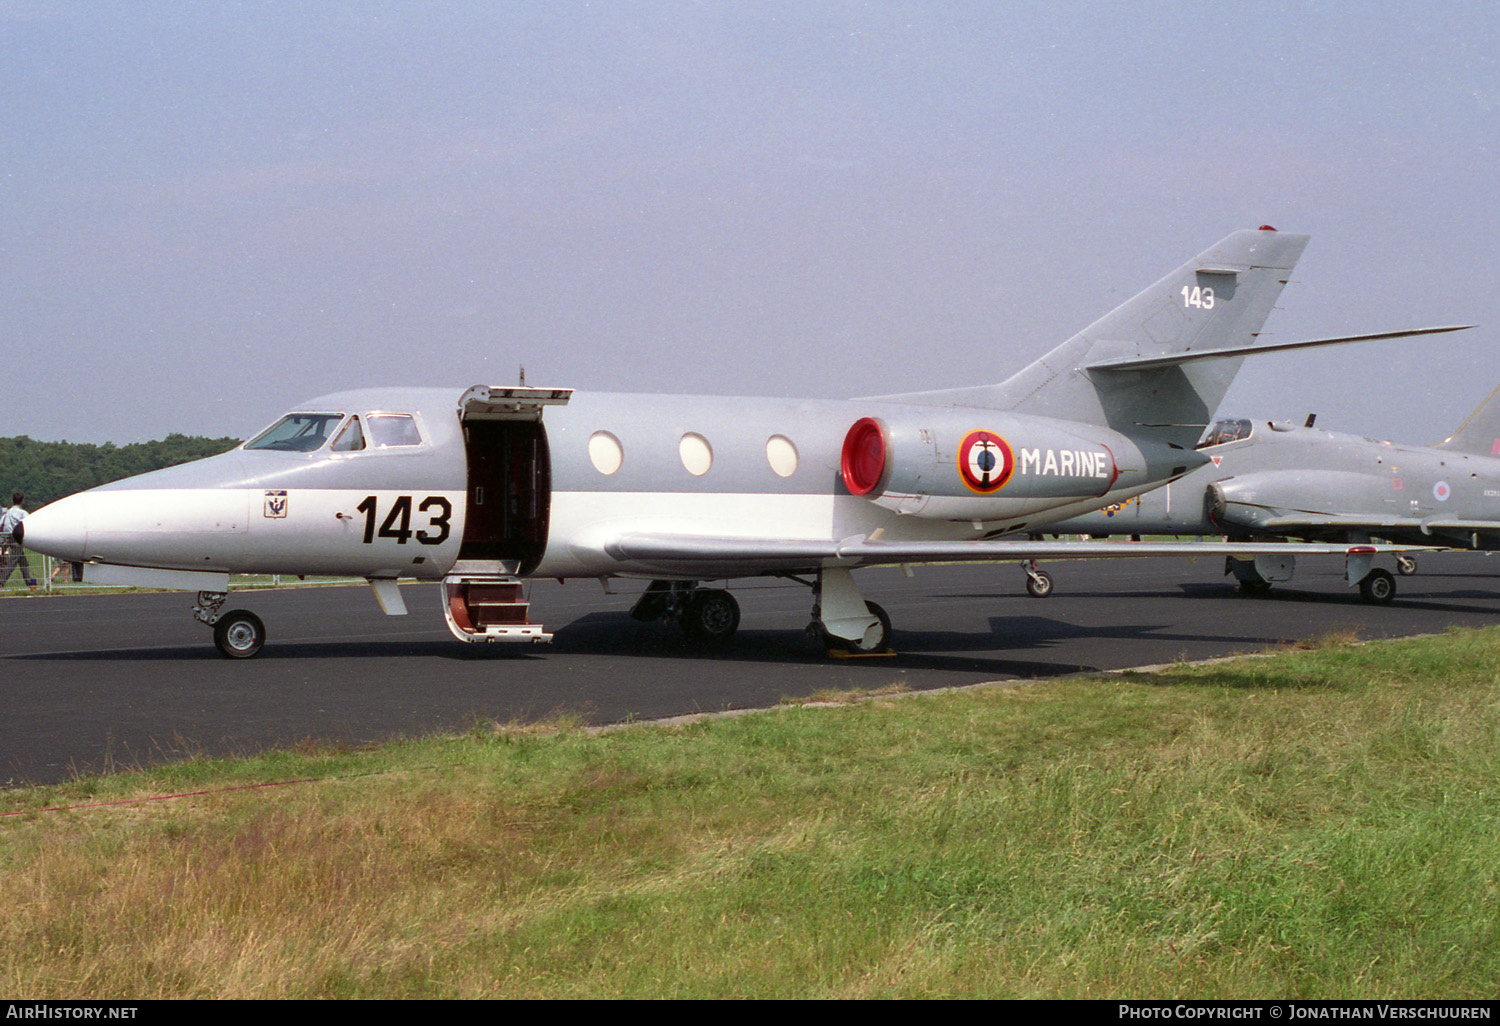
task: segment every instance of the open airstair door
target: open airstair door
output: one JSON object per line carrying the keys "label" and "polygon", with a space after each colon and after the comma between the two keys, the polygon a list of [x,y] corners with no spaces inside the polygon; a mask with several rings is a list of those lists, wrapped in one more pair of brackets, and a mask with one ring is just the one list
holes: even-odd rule
{"label": "open airstair door", "polygon": [[476,642],[509,641],[549,641],[552,636],[530,621],[521,578],[540,563],[547,543],[551,494],[550,461],[543,416],[545,406],[566,404],[571,396],[570,389],[475,386],[465,392],[458,402],[467,453],[467,493],[463,538],[458,560],[444,579],[445,610],[451,631],[461,640]]}

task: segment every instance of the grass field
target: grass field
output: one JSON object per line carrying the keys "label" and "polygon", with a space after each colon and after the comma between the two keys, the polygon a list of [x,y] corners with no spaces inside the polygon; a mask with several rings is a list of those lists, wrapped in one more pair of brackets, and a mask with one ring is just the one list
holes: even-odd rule
{"label": "grass field", "polygon": [[930,696],[878,696],[843,707],[792,707],[761,715],[593,734],[566,724],[531,731],[478,723],[469,734],[355,752],[307,751],[232,763],[203,762],[43,789],[0,792],[0,825],[0,989],[15,997],[1295,997],[1500,998],[1500,633],[1490,630],[1412,641],[1326,646],[1213,665]]}

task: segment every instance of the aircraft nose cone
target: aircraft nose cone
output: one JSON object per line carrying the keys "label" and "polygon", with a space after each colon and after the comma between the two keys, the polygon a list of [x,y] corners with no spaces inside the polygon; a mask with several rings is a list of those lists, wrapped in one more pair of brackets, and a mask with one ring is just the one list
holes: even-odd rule
{"label": "aircraft nose cone", "polygon": [[26,547],[57,559],[73,562],[84,562],[90,507],[94,504],[81,495],[75,495],[54,502],[28,515],[24,522],[24,543]]}

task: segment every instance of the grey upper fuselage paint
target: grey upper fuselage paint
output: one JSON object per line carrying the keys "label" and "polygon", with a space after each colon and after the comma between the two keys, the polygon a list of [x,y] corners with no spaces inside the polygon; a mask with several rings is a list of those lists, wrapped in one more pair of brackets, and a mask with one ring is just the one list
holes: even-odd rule
{"label": "grey upper fuselage paint", "polygon": [[[828,400],[578,392],[563,406],[548,409],[543,416],[551,457],[553,491],[803,494],[848,494],[839,470],[844,437],[855,420],[872,416],[902,433],[930,432],[931,463],[950,471],[925,478],[929,495],[965,495],[956,467],[956,449],[964,430],[988,430],[1005,437],[1015,449],[1073,449],[1093,442],[1089,426],[978,408],[932,408],[878,400]],[[464,388],[354,390],[320,397],[296,406],[293,411],[366,415],[372,412],[415,414],[425,441],[419,446],[337,453],[324,448],[308,453],[237,449],[225,454],[108,484],[103,489],[250,488],[254,489],[341,488],[380,490],[459,490],[464,484],[466,469],[457,401]],[[1162,467],[1197,463],[1192,454],[1163,448],[1130,457],[1120,471],[1162,477]],[[588,441],[598,431],[618,439],[623,457],[616,473],[602,474],[589,460]],[[709,472],[695,476],[684,465],[678,449],[683,435],[701,435],[713,450]],[[1006,496],[1062,494],[1063,476],[1055,473],[1028,480],[1019,475]],[[784,478],[773,470],[766,447],[773,436],[790,440],[798,455],[796,471]],[[1119,450],[1126,445],[1112,431],[1095,431]]]}
{"label": "grey upper fuselage paint", "polygon": [[209,487],[265,489],[287,489],[303,487],[382,490],[399,489],[427,490],[462,489],[467,467],[455,403],[463,389],[425,388],[380,388],[334,393],[297,405],[291,412],[354,414],[364,417],[373,412],[415,414],[423,437],[423,445],[342,453],[329,452],[327,446],[310,453],[236,449],[221,455],[102,485],[100,490],[172,489]]}

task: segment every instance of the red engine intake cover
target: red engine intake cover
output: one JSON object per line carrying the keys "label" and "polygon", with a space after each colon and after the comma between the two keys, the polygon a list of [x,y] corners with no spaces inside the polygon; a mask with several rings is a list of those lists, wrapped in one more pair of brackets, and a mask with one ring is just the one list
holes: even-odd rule
{"label": "red engine intake cover", "polygon": [[886,447],[883,432],[878,421],[867,417],[854,422],[847,434],[842,448],[841,471],[844,484],[853,495],[863,496],[869,494],[877,487],[884,473],[886,458]]}

